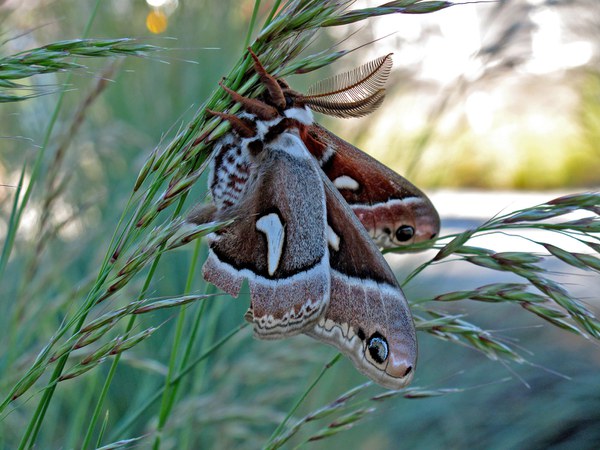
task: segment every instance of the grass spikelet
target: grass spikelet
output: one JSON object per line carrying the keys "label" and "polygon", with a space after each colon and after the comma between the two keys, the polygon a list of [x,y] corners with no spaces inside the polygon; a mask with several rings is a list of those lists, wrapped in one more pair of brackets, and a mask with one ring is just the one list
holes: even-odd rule
{"label": "grass spikelet", "polygon": [[492,333],[484,330],[474,324],[470,323],[463,319],[454,315],[448,315],[432,310],[425,311],[432,318],[426,319],[419,317],[415,317],[415,323],[417,330],[427,332],[440,339],[451,342],[470,347],[481,352],[491,360],[508,359],[520,363],[525,361],[523,357],[514,349],[507,344],[494,337]]}
{"label": "grass spikelet", "polygon": [[567,321],[568,315],[560,310],[537,304],[522,302],[521,306],[528,311],[531,312],[544,320],[558,327],[578,335],[582,334],[578,328]]}
{"label": "grass spikelet", "polygon": [[[464,261],[494,271],[511,273],[525,280],[527,284],[518,283],[506,286],[494,283],[474,290],[440,294],[432,300],[439,302],[458,301],[467,299],[492,303],[513,302],[521,305],[524,309],[561,328],[588,337],[599,338],[600,323],[595,316],[582,302],[571,295],[566,288],[553,280],[545,267],[548,258],[533,253],[513,251],[495,252],[489,249],[469,245],[469,241],[479,236],[497,232],[506,235],[518,235],[518,230],[540,230],[567,236],[590,247],[596,254],[600,254],[598,230],[600,226],[600,216],[589,209],[600,205],[600,195],[596,193],[584,193],[561,197],[545,203],[494,218],[476,228],[451,237],[449,243],[441,246],[437,254],[407,277],[407,282],[431,264],[443,262],[454,254]],[[592,254],[570,252],[550,242],[536,241],[538,245],[552,256],[577,269],[597,271],[599,258]],[[449,323],[444,323],[444,332],[432,326],[428,331],[452,342],[451,333],[465,333],[460,327],[448,329]],[[472,335],[463,335],[471,345],[484,351],[491,348],[486,340]],[[495,357],[495,350],[506,353],[512,358],[512,350],[504,349],[501,345],[489,354]],[[587,212],[587,217],[573,220],[570,214]],[[566,220],[560,221],[562,215]],[[460,339],[454,341],[465,343]]]}
{"label": "grass spikelet", "polygon": [[3,57],[0,57],[0,103],[7,102],[21,101],[43,94],[43,91],[28,95],[14,94],[6,90],[27,88],[24,84],[17,83],[12,80],[20,80],[37,75],[59,72],[76,71],[86,67],[71,60],[72,56],[89,57],[101,57],[128,56],[145,57],[154,52],[165,49],[158,47],[140,43],[134,39],[124,38],[107,40],[97,39],[81,39],[57,42],[38,48]]}
{"label": "grass spikelet", "polygon": [[320,440],[334,436],[340,432],[348,430],[354,426],[358,421],[362,420],[365,416],[374,412],[376,408],[366,408],[362,409],[359,409],[343,416],[331,423],[328,427],[321,430],[315,434],[308,438],[308,442],[311,442]]}
{"label": "grass spikelet", "polygon": [[145,302],[144,306],[138,307],[131,312],[134,314],[142,314],[162,309],[172,308],[181,306],[211,297],[212,296],[206,295],[187,295],[178,297],[160,300],[149,302]]}
{"label": "grass spikelet", "polygon": [[373,17],[394,14],[410,14],[427,13],[437,11],[452,6],[453,2],[440,1],[404,0],[399,0],[383,4],[377,7],[367,8],[352,11],[326,21],[323,26],[327,27],[345,25],[365,20]]}
{"label": "grass spikelet", "polygon": [[[523,295],[528,287],[526,284],[518,283],[492,283],[478,288],[475,290],[452,292],[436,296],[433,300],[443,302],[463,300],[469,299],[486,302],[499,302],[507,300],[518,300],[519,296]],[[534,299],[538,301],[546,301],[539,298]]]}
{"label": "grass spikelet", "polygon": [[13,389],[10,396],[10,401],[14,401],[21,396],[30,389],[41,376],[45,372],[45,368],[43,365],[39,365],[33,367],[27,374],[26,376],[20,379]]}
{"label": "grass spikelet", "polygon": [[288,428],[285,432],[270,440],[268,446],[265,448],[272,449],[280,448],[302,429],[307,423],[324,419],[348,407],[348,403],[372,385],[371,381],[357,386],[340,396],[332,402],[310,413]]}
{"label": "grass spikelet", "polygon": [[102,345],[97,349],[81,359],[79,363],[75,365],[62,374],[58,381],[63,381],[75,378],[91,370],[105,361],[107,357],[117,355],[133,347],[149,337],[156,331],[157,327],[151,327],[141,332],[129,337],[123,336],[119,336],[108,342]]}
{"label": "grass spikelet", "polygon": [[460,234],[453,239],[440,250],[434,258],[433,261],[438,261],[443,259],[452,254],[461,248],[473,235],[476,232],[472,230],[467,230]]}

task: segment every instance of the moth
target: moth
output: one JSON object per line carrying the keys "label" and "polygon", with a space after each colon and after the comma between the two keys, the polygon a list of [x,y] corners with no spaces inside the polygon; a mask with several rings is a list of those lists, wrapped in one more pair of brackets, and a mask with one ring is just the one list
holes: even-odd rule
{"label": "moth", "polygon": [[[417,353],[416,335],[408,304],[391,270],[371,237],[388,246],[401,242],[423,240],[436,233],[439,220],[432,205],[418,189],[374,159],[315,124],[310,108],[335,115],[360,116],[372,111],[384,99],[382,85],[392,64],[388,55],[347,76],[358,89],[346,89],[345,102],[318,94],[304,96],[291,90],[286,83],[269,75],[253,53],[254,68],[266,90],[262,99],[246,98],[222,85],[232,98],[241,105],[243,112],[236,115],[209,112],[231,122],[232,131],[216,143],[209,184],[214,204],[193,211],[187,220],[194,223],[234,219],[231,224],[209,235],[209,253],[203,268],[204,279],[237,298],[244,279],[248,280],[251,303],[245,319],[252,321],[255,337],[273,339],[304,333],[335,347],[348,356],[358,370],[382,386],[397,389],[409,383],[413,376]],[[415,230],[408,239],[397,239],[401,226],[410,226]],[[401,204],[402,213],[393,212]]]}

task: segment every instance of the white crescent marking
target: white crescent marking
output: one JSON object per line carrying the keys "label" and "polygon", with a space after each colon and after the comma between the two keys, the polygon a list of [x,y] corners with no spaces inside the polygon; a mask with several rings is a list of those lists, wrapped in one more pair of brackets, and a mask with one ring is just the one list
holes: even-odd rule
{"label": "white crescent marking", "polygon": [[333,182],[334,186],[338,189],[346,189],[354,191],[358,189],[360,187],[358,182],[352,178],[346,175],[342,175],[344,176],[337,177]]}
{"label": "white crescent marking", "polygon": [[328,224],[327,229],[327,237],[328,243],[334,251],[339,251],[340,238]]}
{"label": "white crescent marking", "polygon": [[284,228],[278,215],[274,213],[271,213],[260,218],[256,223],[256,229],[264,233],[267,239],[268,253],[268,272],[272,277],[278,266],[282,253],[285,234]]}

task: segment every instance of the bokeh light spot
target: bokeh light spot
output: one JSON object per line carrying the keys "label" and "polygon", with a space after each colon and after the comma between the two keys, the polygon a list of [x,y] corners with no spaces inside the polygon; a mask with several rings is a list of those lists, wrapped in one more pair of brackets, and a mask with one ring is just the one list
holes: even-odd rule
{"label": "bokeh light spot", "polygon": [[146,0],[146,2],[149,6],[156,7],[161,7],[170,2],[168,1],[170,0]]}
{"label": "bokeh light spot", "polygon": [[165,31],[167,27],[168,21],[167,16],[161,11],[157,10],[153,10],[147,15],[146,22],[147,29],[154,34],[159,34]]}

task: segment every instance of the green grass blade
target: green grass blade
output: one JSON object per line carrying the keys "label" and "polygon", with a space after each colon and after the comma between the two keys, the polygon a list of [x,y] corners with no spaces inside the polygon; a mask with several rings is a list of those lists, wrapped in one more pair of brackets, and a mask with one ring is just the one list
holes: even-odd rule
{"label": "green grass blade", "polygon": [[254,6],[251,18],[246,37],[244,43],[243,52],[249,46],[252,34],[255,24],[259,9],[261,4],[261,0],[255,0]]}
{"label": "green grass blade", "polygon": [[306,398],[330,368],[336,364],[341,358],[341,353],[338,353],[325,365],[317,376],[304,391],[289,411],[283,421],[278,426],[271,435],[265,448],[271,450],[278,448],[283,444],[283,442],[275,444],[275,441],[282,432],[285,426],[296,411],[299,408]]}

